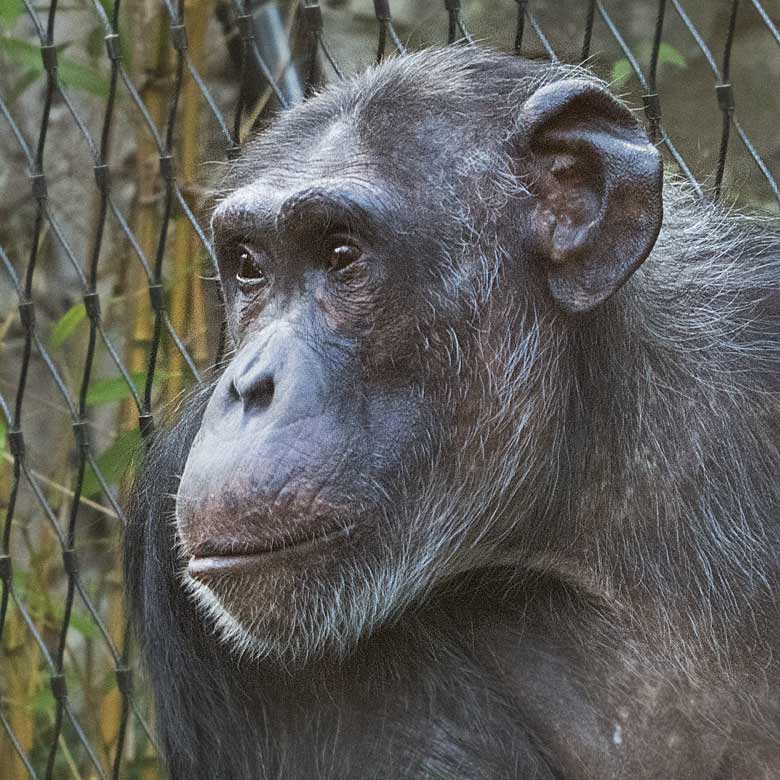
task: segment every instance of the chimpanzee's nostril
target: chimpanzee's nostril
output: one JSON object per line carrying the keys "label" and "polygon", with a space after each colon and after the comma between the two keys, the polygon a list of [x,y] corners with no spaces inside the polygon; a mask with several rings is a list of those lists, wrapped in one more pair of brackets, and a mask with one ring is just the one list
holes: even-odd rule
{"label": "chimpanzee's nostril", "polygon": [[266,406],[270,405],[274,395],[275,387],[273,379],[269,376],[262,380],[255,389],[254,393],[256,400]]}
{"label": "chimpanzee's nostril", "polygon": [[250,371],[236,378],[232,382],[231,392],[241,399],[245,408],[253,407],[258,408],[265,408],[270,406],[274,395],[275,385],[272,374],[268,372],[254,372]]}

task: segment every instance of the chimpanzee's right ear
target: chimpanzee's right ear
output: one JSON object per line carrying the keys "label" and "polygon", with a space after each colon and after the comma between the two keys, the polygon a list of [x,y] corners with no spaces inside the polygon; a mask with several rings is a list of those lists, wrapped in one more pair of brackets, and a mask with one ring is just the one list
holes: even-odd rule
{"label": "chimpanzee's right ear", "polygon": [[530,187],[535,198],[530,224],[532,245],[542,259],[550,293],[562,309],[570,313],[587,312],[602,303],[620,287],[651,252],[662,222],[662,164],[660,154],[629,110],[598,83],[585,79],[567,79],[543,85],[525,101],[519,116],[525,162],[532,165]]}

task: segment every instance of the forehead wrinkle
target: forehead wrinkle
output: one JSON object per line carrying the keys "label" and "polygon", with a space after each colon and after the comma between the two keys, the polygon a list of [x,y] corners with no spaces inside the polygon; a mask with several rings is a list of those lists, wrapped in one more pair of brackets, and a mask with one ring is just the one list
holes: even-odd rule
{"label": "forehead wrinkle", "polygon": [[277,232],[283,232],[294,222],[306,214],[317,210],[326,215],[330,210],[348,220],[364,223],[383,222],[390,218],[392,208],[396,199],[389,185],[378,186],[375,180],[362,180],[356,177],[336,181],[329,179],[310,184],[288,195],[279,207],[274,220],[274,227]]}
{"label": "forehead wrinkle", "polygon": [[245,184],[226,197],[216,208],[212,217],[212,233],[227,236],[234,234],[248,237],[267,231],[282,236],[292,223],[318,211],[327,218],[329,210],[350,222],[360,223],[367,227],[378,224],[391,224],[401,212],[404,200],[394,184],[382,178],[367,166],[353,165],[348,172],[342,171],[340,176],[305,176],[285,169],[281,164],[279,169]]}
{"label": "forehead wrinkle", "polygon": [[249,234],[263,226],[273,226],[275,215],[272,196],[268,189],[257,182],[253,182],[242,187],[235,191],[221,202],[215,210],[211,219],[211,227],[213,236],[218,232],[226,233]]}

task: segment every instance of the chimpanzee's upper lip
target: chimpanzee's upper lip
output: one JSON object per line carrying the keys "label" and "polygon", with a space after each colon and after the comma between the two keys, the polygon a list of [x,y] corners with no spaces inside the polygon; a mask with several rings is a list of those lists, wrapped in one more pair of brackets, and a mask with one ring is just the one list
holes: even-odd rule
{"label": "chimpanzee's upper lip", "polygon": [[202,544],[194,549],[188,565],[188,574],[196,579],[212,575],[224,575],[254,569],[259,562],[283,556],[287,553],[301,554],[322,544],[346,537],[352,529],[352,525],[297,539],[289,539],[260,542],[255,546],[240,551],[220,549],[213,543]]}

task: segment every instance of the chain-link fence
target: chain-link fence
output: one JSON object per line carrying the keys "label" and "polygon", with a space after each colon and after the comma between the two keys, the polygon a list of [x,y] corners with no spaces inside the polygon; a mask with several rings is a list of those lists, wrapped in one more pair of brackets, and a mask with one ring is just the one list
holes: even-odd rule
{"label": "chain-link fence", "polygon": [[280,108],[302,99],[317,86],[397,51],[466,38],[528,56],[587,63],[644,111],[650,134],[667,151],[668,161],[704,196],[776,211],[779,205],[780,142],[775,129],[780,103],[780,4],[777,0],[487,0],[281,2],[137,0],[84,0],[36,5],[28,0],[0,0],[0,513],[3,522],[0,561],[0,778],[158,778],[150,705],[142,682],[134,685],[119,569],[122,508],[118,497],[136,451],[166,405],[169,409],[220,358],[221,319],[206,221],[209,183],[218,179],[220,166],[238,155],[242,141]]}

